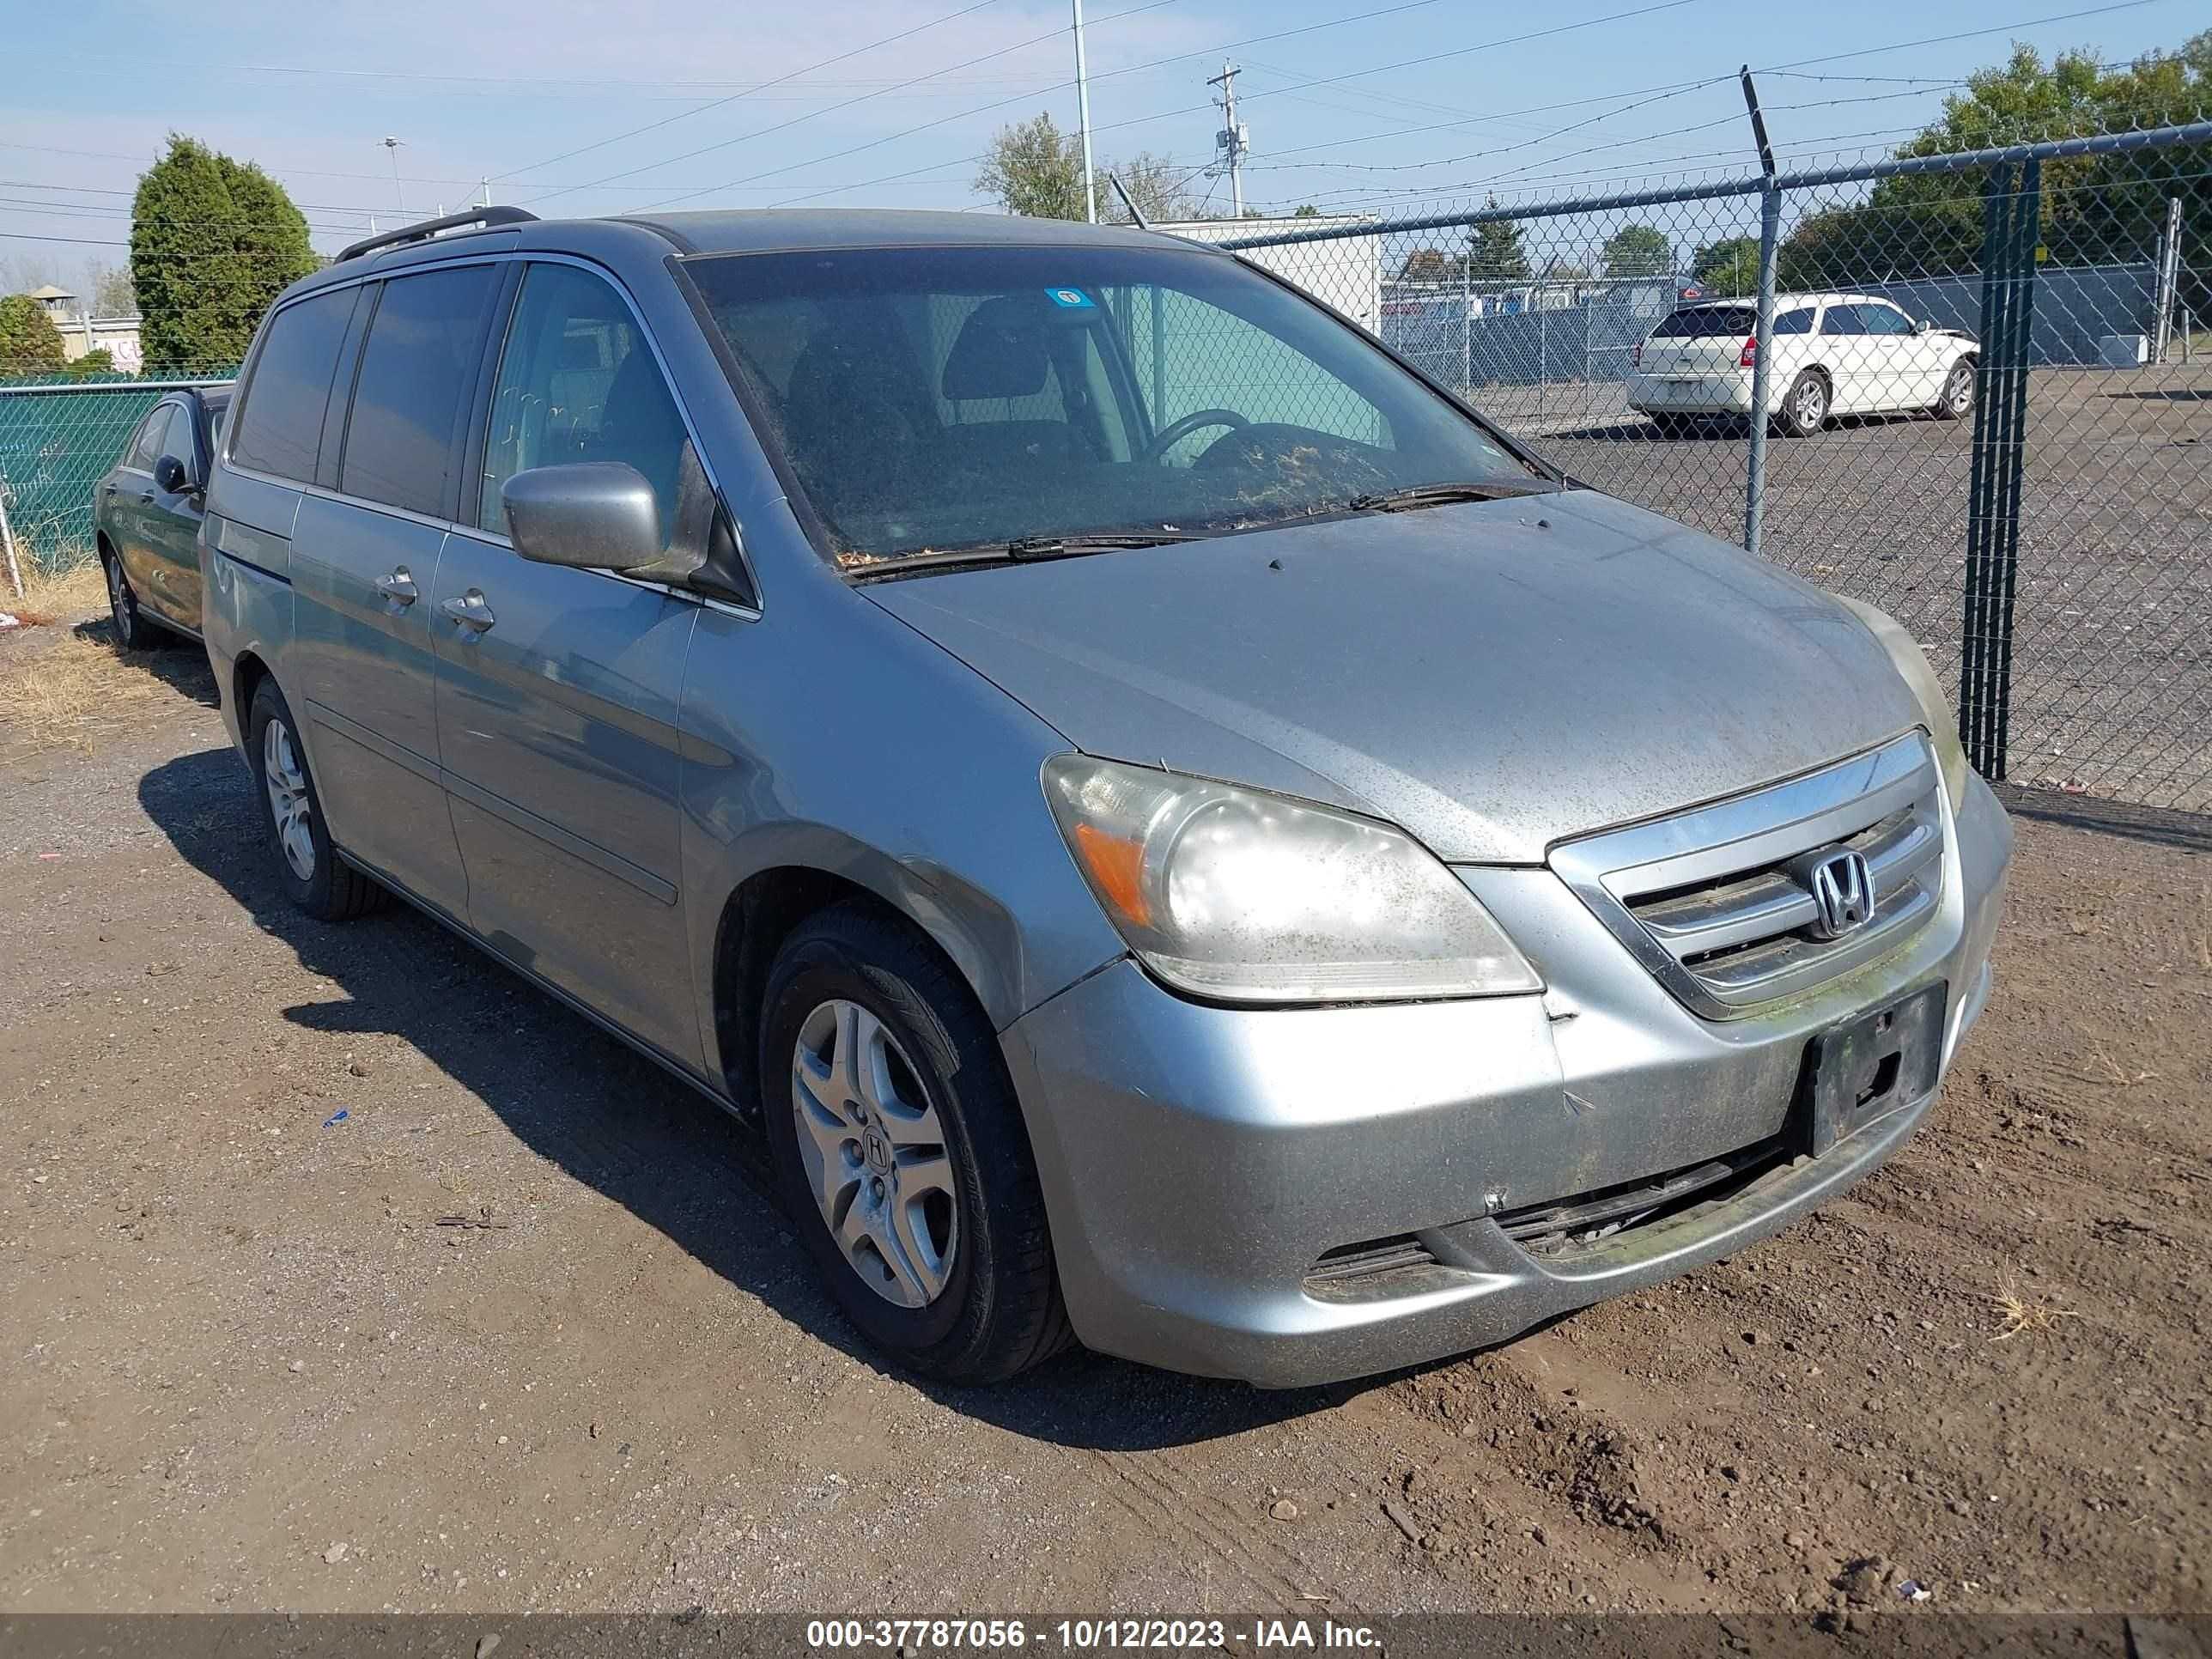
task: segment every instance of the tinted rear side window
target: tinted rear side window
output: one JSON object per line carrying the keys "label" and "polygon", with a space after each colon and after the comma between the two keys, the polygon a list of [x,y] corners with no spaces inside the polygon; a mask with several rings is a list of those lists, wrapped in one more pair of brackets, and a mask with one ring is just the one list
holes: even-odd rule
{"label": "tinted rear side window", "polygon": [[1747,335],[1755,330],[1757,316],[1754,307],[1708,307],[1677,311],[1663,320],[1654,332],[1654,338],[1680,338],[1698,339]]}
{"label": "tinted rear side window", "polygon": [[445,516],[449,465],[479,360],[485,316],[497,280],[494,268],[480,264],[388,280],[368,332],[347,428],[339,488],[346,493],[434,516]]}
{"label": "tinted rear side window", "polygon": [[240,407],[230,459],[241,467],[303,481],[313,477],[321,432],[337,359],[357,295],[349,289],[306,299],[283,309],[272,319]]}
{"label": "tinted rear side window", "polygon": [[1801,307],[1778,314],[1773,321],[1772,332],[1776,335],[1802,335],[1810,333],[1814,313],[1811,307]]}

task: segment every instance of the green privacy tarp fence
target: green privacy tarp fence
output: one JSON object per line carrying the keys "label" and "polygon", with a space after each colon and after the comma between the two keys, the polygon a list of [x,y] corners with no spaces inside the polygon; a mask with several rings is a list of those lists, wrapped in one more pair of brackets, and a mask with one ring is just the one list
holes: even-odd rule
{"label": "green privacy tarp fence", "polygon": [[52,378],[0,380],[0,490],[20,558],[40,569],[52,571],[90,556],[93,550],[92,492],[95,483],[118,459],[139,421],[166,391],[182,386],[214,384],[230,380],[234,370],[214,368],[114,380],[58,381]]}

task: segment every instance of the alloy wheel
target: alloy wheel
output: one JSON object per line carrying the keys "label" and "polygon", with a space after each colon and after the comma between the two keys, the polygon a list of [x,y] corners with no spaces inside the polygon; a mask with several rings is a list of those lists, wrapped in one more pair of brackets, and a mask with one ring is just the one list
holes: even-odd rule
{"label": "alloy wheel", "polygon": [[915,1310],[935,1301],[949,1284],[958,1246],[957,1204],[951,1148],[916,1071],[884,1023],[857,1003],[840,999],[818,1004],[801,1024],[792,1061],[792,1098],[799,1158],[825,1224],[860,1280],[893,1305]]}
{"label": "alloy wheel", "polygon": [[1963,363],[1954,368],[1943,390],[1943,400],[1954,416],[1962,416],[1972,410],[1975,392],[1974,370]]}
{"label": "alloy wheel", "polygon": [[1796,396],[1795,422],[1800,429],[1808,432],[1817,431],[1824,422],[1827,409],[1826,392],[1823,382],[1816,376],[1808,375],[1798,386]]}
{"label": "alloy wheel", "polygon": [[111,607],[112,625],[118,644],[126,647],[135,645],[137,633],[135,599],[116,559],[110,557],[102,562]]}
{"label": "alloy wheel", "polygon": [[302,882],[313,880],[316,859],[311,822],[313,810],[304,771],[288,727],[283,719],[269,719],[264,732],[263,774],[280,849],[294,874]]}

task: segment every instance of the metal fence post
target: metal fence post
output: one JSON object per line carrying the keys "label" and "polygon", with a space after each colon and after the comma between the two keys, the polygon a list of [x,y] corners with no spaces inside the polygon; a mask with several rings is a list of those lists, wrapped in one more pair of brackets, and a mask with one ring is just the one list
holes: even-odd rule
{"label": "metal fence post", "polygon": [[1778,237],[1782,198],[1780,191],[1770,184],[1763,192],[1754,361],[1749,420],[1749,450],[1747,476],[1744,545],[1754,556],[1761,553],[1768,442],[1768,408]]}
{"label": "metal fence post", "polygon": [[1748,65],[1741,70],[1741,86],[1760,158],[1765,184],[1761,193],[1761,227],[1753,384],[1749,416],[1749,447],[1745,495],[1744,545],[1754,557],[1761,554],[1768,432],[1767,416],[1782,195],[1776,183],[1775,160]]}
{"label": "metal fence post", "polygon": [[2040,228],[2039,161],[2032,155],[2017,167],[2004,162],[1991,167],[1985,186],[1981,341],[1970,483],[1959,715],[1960,734],[1971,764],[1992,781],[2006,778],[2019,534],[2024,471],[2028,370],[2032,354],[2036,256]]}

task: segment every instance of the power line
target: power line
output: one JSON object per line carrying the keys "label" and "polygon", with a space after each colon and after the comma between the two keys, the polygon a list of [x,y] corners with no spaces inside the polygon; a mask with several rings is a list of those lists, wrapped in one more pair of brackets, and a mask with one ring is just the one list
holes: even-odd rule
{"label": "power line", "polygon": [[971,3],[898,33],[840,53],[753,88],[704,103],[696,107],[561,154],[549,159],[491,176],[503,180],[649,132],[739,100],[752,92],[786,83],[807,74],[908,38],[997,3],[997,0],[974,0]]}
{"label": "power line", "polygon": [[[1694,3],[1697,0],[1655,0],[1650,3],[1615,13],[1444,52],[1300,83],[1302,87],[1326,85],[1409,67],[1415,63],[1426,64],[1518,44]],[[1182,53],[1093,76],[1093,81],[1144,71],[1168,64],[1211,57],[1246,46],[1312,32],[1435,3],[1435,0],[1412,0],[1407,3],[1279,32],[1198,52]],[[1015,100],[1006,100],[929,122],[831,155],[791,164],[714,188],[717,190],[738,187],[758,179],[841,159],[926,131],[1003,106]],[[1204,106],[1187,106],[1093,127],[1094,134],[1153,122],[1176,115],[1212,110],[1211,102]],[[647,210],[669,206],[714,191],[700,191],[666,198],[649,205]],[[859,185],[818,190],[814,195],[836,193]],[[1071,83],[1064,82],[1043,90],[1056,90]],[[981,161],[983,156],[967,157],[968,161]],[[805,196],[790,199],[803,201],[812,198]],[[1261,92],[1253,97],[1274,94]]]}
{"label": "power line", "polygon": [[[830,106],[826,106],[813,112],[675,155],[621,172],[585,186],[571,186],[568,190],[589,188],[629,178],[727,148],[795,126],[815,116],[828,112]],[[971,67],[975,64],[1006,56],[1044,42],[1059,39],[1065,30],[1056,28],[998,50],[949,67],[952,70]],[[1135,6],[1091,21],[1090,27],[1096,27],[1120,18],[1175,3],[1177,0],[1147,0],[1146,3]],[[705,187],[649,204],[644,210],[667,205],[670,201],[690,199],[696,196],[714,193],[723,189],[738,187],[731,184]],[[1071,81],[1056,82],[1048,87],[1002,100],[987,107],[998,107],[1005,104],[1023,101],[1042,91],[1047,92],[1074,84]],[[967,111],[940,120],[923,124],[909,131],[924,131],[948,121],[959,119],[975,112]],[[552,197],[568,193],[568,190],[550,191],[528,199],[532,204],[549,199]],[[912,85],[931,79],[932,76],[921,76],[900,85]],[[871,148],[873,144],[865,144],[839,155],[855,153],[857,149]],[[773,176],[773,173],[752,176],[755,179]],[[1434,3],[1436,0],[1416,0],[1416,3]],[[849,101],[854,103],[868,101],[866,98]],[[841,110],[850,106],[850,103],[836,106]],[[1097,75],[1093,80],[1106,78]]]}

